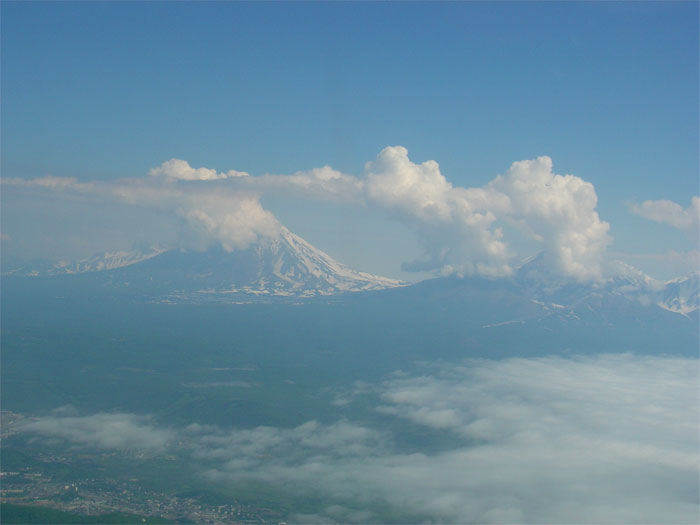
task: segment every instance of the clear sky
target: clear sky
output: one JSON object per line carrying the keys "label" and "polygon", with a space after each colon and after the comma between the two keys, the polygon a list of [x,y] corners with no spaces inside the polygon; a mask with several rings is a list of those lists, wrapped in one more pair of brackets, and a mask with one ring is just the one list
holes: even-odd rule
{"label": "clear sky", "polygon": [[[661,277],[692,268],[697,258],[697,241],[690,199],[698,194],[698,2],[299,3],[2,2],[2,178],[74,177],[81,182],[139,178],[171,158],[183,159],[195,168],[284,175],[324,166],[363,179],[366,164],[388,146],[404,146],[412,162],[438,161],[441,174],[455,187],[482,187],[518,161],[550,156],[555,174],[572,174],[594,185],[600,219],[610,224],[607,252]],[[279,192],[263,192],[262,204],[286,226],[344,262],[377,273],[411,278],[400,265],[421,255],[416,239],[425,234],[404,209],[377,197],[359,206],[328,198],[291,197]],[[120,221],[119,208],[86,203],[82,217],[73,206],[35,200],[29,188],[3,188],[3,252],[16,255],[81,256],[110,242],[149,241],[127,232],[94,242],[100,228],[134,230],[133,217]],[[168,215],[159,207],[140,231],[155,235]],[[673,201],[686,216],[664,204],[641,206],[644,201]]]}

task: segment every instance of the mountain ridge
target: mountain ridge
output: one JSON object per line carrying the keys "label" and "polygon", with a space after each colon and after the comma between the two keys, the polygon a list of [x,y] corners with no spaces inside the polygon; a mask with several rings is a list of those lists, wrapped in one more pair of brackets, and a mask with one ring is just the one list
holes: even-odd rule
{"label": "mountain ridge", "polygon": [[294,296],[305,297],[374,290],[404,286],[402,281],[355,270],[326,254],[283,226],[278,238],[263,240],[242,250],[227,251],[218,246],[200,252],[191,250],[153,248],[149,250],[111,251],[78,261],[51,263],[43,260],[34,266],[19,265],[2,272],[4,276],[36,277],[49,276],[88,275],[112,285],[135,287],[142,284],[146,290],[158,284],[176,291],[214,295],[240,294],[271,296]]}
{"label": "mountain ridge", "polygon": [[[283,226],[278,238],[263,240],[243,250],[226,251],[219,246],[200,252],[191,250],[155,248],[127,251],[114,250],[79,261],[51,263],[43,261],[34,266],[16,264],[9,269],[3,267],[3,276],[91,276],[103,286],[138,289],[162,295],[173,295],[179,300],[197,297],[223,299],[239,295],[263,297],[300,297],[327,296],[350,292],[377,291],[406,286],[405,282],[355,270],[337,261]],[[599,294],[623,297],[644,305],[655,305],[663,309],[686,317],[699,309],[700,275],[696,272],[665,281],[658,280],[627,264],[618,261],[612,262],[612,276],[603,281],[583,283],[557,275],[546,263],[545,253],[524,260],[511,277],[483,279],[495,289],[503,283],[512,282],[519,294],[535,303],[561,310],[581,299]],[[466,280],[481,279],[477,277],[461,277]]]}

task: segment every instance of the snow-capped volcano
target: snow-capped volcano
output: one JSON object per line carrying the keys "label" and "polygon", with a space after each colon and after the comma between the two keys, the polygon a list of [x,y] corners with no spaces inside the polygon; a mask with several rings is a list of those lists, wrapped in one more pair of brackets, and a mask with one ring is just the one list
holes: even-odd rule
{"label": "snow-capped volcano", "polygon": [[241,292],[257,294],[288,295],[328,295],[338,293],[385,289],[404,285],[401,281],[357,271],[337,261],[283,226],[280,236],[273,240],[265,240],[247,249],[227,253],[220,249],[202,254],[194,252],[174,254],[176,258],[185,257],[191,262],[191,267],[200,269],[199,277],[204,285],[201,291],[212,293],[230,293]]}
{"label": "snow-capped volcano", "polygon": [[160,248],[154,248],[144,252],[139,250],[133,251],[126,251],[122,250],[110,251],[89,258],[76,261],[61,261],[55,264],[46,272],[51,275],[68,274],[75,274],[116,269],[132,265],[149,259],[157,256],[168,250]]}
{"label": "snow-capped volcano", "polygon": [[692,272],[684,276],[664,282],[653,278],[635,268],[623,263],[618,263],[620,272],[604,284],[605,288],[611,292],[635,299],[644,304],[654,304],[666,310],[680,314],[685,315],[698,310],[700,306],[699,295],[700,285],[698,272]]}
{"label": "snow-capped volcano", "polygon": [[636,268],[620,261],[612,261],[609,265],[609,277],[601,282],[579,283],[553,274],[544,261],[544,254],[540,254],[525,261],[518,269],[514,277],[516,282],[528,293],[537,298],[550,297],[558,297],[565,302],[567,298],[583,296],[590,293],[622,296],[645,305],[655,305],[672,312],[685,315],[698,310],[700,306],[698,297],[700,288],[698,272],[693,272],[685,276],[664,282],[653,278]]}
{"label": "snow-capped volcano", "polygon": [[5,268],[4,275],[27,276],[51,276],[85,274],[85,278],[93,278],[108,285],[125,286],[146,291],[156,289],[160,292],[197,292],[207,294],[243,294],[289,296],[309,296],[373,290],[403,286],[404,282],[355,270],[337,261],[284,227],[276,239],[264,239],[246,249],[228,252],[219,246],[203,251],[153,249],[149,251],[113,251],[79,261],[26,265],[11,269]]}
{"label": "snow-capped volcano", "polygon": [[93,272],[117,269],[135,264],[157,256],[167,251],[163,248],[150,248],[145,250],[114,250],[95,255],[89,258],[71,261],[61,260],[56,262],[44,260],[25,262],[17,260],[3,261],[2,276],[52,276]]}
{"label": "snow-capped volcano", "polygon": [[658,297],[657,304],[663,308],[678,313],[686,314],[698,310],[700,306],[699,294],[700,286],[700,275],[696,271],[685,276],[665,282],[663,288]]}

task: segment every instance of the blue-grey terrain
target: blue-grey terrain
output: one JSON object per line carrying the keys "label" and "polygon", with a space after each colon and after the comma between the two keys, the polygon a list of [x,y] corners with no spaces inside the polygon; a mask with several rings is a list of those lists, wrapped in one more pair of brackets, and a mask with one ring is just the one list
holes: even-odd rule
{"label": "blue-grey terrain", "polygon": [[698,519],[697,430],[698,274],[660,282],[620,263],[607,280],[586,283],[560,277],[549,269],[545,253],[525,261],[509,278],[447,276],[411,284],[352,270],[285,229],[281,238],[229,253],[220,247],[201,252],[157,249],[109,253],[73,263],[4,261],[2,285],[3,482],[19,504],[47,500],[58,508],[85,513],[125,511],[177,521],[408,522],[649,522],[694,523]]}

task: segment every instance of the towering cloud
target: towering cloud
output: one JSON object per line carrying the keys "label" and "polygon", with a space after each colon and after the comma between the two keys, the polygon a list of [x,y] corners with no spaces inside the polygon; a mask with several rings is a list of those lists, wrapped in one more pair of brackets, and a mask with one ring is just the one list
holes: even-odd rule
{"label": "towering cloud", "polygon": [[375,161],[367,164],[364,188],[368,204],[387,210],[394,217],[409,225],[416,233],[426,252],[426,259],[405,265],[406,269],[455,271],[459,273],[497,275],[509,274],[511,270],[507,263],[509,252],[506,245],[502,240],[502,230],[494,225],[498,214],[507,209],[508,202],[505,196],[488,188],[456,188],[441,174],[438,163],[431,160],[418,165],[409,160],[407,150],[402,147],[388,147],[381,152]]}
{"label": "towering cloud", "polygon": [[518,225],[534,239],[541,241],[554,269],[562,274],[584,279],[601,277],[601,264],[604,252],[611,239],[608,235],[609,224],[600,220],[596,211],[597,195],[592,184],[572,175],[557,175],[552,172],[552,160],[544,155],[534,160],[515,162],[505,175],[498,177],[487,186],[502,193],[509,200],[509,207],[504,215]]}
{"label": "towering cloud", "polygon": [[414,228],[425,247],[428,258],[421,264],[410,265],[417,269],[454,269],[460,273],[498,275],[511,273],[508,263],[512,255],[499,224],[508,223],[543,245],[552,268],[559,273],[581,279],[601,278],[601,264],[605,249],[610,241],[608,224],[601,221],[596,211],[597,197],[593,185],[573,175],[558,175],[552,172],[552,160],[548,157],[514,163],[505,175],[498,177],[482,188],[467,188],[453,187],[440,172],[438,164],[431,160],[418,165],[410,162],[406,148],[394,147],[383,150],[375,161],[367,165],[365,187],[368,202],[385,209]]}
{"label": "towering cloud", "polygon": [[[80,183],[74,179],[43,178],[30,181],[12,179],[3,182],[51,191],[78,192],[172,214],[184,220],[191,233],[203,243],[218,242],[227,250],[245,248],[259,239],[278,236],[281,227],[274,215],[262,207],[259,200],[262,193],[274,191],[285,195],[336,202],[377,209],[404,224],[414,232],[424,251],[423,258],[403,265],[407,269],[471,275],[502,276],[512,273],[512,264],[517,258],[512,242],[513,228],[542,246],[552,270],[562,275],[582,280],[601,279],[601,260],[610,241],[608,224],[600,220],[596,211],[597,197],[593,185],[573,175],[558,175],[553,172],[551,158],[544,157],[514,163],[507,172],[482,187],[455,187],[441,173],[438,163],[431,160],[418,164],[411,161],[405,148],[397,146],[384,148],[374,161],[368,162],[361,177],[344,174],[328,166],[286,175],[250,176],[246,173],[233,170],[224,173],[205,167],[193,168],[184,160],[172,159],[150,170],[149,177],[108,182]],[[685,228],[697,223],[697,198],[693,210],[678,210],[673,206],[644,203],[640,209]],[[507,224],[511,233],[505,234]]]}

